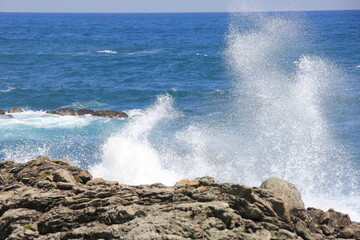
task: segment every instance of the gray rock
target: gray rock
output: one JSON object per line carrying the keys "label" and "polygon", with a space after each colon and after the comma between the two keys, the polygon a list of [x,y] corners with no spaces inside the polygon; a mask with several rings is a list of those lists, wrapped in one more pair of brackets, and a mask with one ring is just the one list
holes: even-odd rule
{"label": "gray rock", "polygon": [[283,200],[285,204],[289,209],[289,210],[296,209],[304,209],[304,204],[301,198],[301,195],[294,185],[283,180],[278,178],[272,177],[263,182],[260,187],[262,188],[271,190],[275,195]]}
{"label": "gray rock", "polygon": [[104,117],[115,118],[115,117],[118,118],[127,118],[128,116],[125,112],[113,110],[98,110],[93,113],[94,116]]}
{"label": "gray rock", "polygon": [[79,109],[81,110],[77,110],[77,115],[81,116],[84,115],[89,115],[87,114],[92,115],[94,114],[94,110],[86,109]]}
{"label": "gray rock", "polygon": [[60,109],[52,111],[46,111],[46,113],[51,114],[55,114],[63,116],[76,116],[77,114],[77,112],[72,108],[60,108]]}

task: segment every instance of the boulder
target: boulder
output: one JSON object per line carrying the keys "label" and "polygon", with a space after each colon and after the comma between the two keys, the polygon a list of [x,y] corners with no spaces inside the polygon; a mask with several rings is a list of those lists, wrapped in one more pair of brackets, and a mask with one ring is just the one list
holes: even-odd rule
{"label": "boulder", "polygon": [[293,184],[290,183],[278,178],[272,177],[263,182],[260,187],[266,189],[270,190],[272,192],[278,197],[282,199],[289,210],[296,209],[304,209],[305,207],[303,202],[301,198],[301,194],[300,193]]}
{"label": "boulder", "polygon": [[0,109],[0,115],[5,115],[5,111],[2,109]]}
{"label": "boulder", "polygon": [[62,182],[69,183],[75,185],[77,182],[71,173],[63,169],[57,169],[53,174],[55,183],[56,182]]}
{"label": "boulder", "polygon": [[60,109],[53,111],[46,111],[46,113],[51,114],[55,114],[63,116],[76,116],[77,114],[77,112],[72,108],[60,108]]}
{"label": "boulder", "polygon": [[118,118],[125,118],[129,116],[125,113],[125,112],[113,110],[98,110],[93,113],[93,116],[106,117],[113,118],[117,117]]}
{"label": "boulder", "polygon": [[94,111],[95,110],[85,109],[79,109],[81,110],[77,110],[77,115],[81,116],[84,115],[89,115],[87,114],[93,115]]}
{"label": "boulder", "polygon": [[13,108],[10,108],[8,112],[11,113],[19,113],[23,112],[23,110],[19,108],[15,107],[11,107]]}

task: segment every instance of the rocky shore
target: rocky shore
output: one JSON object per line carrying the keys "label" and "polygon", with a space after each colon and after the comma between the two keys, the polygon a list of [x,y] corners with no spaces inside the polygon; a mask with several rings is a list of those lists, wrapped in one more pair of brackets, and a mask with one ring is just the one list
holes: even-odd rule
{"label": "rocky shore", "polygon": [[360,223],[352,222],[348,215],[337,212],[331,209],[325,212],[321,210],[312,208],[305,209],[299,193],[293,185],[277,178],[270,178],[259,187],[248,187],[240,184],[228,183],[220,183],[209,177],[180,181],[174,186],[168,187],[161,184],[130,186],[98,178],[93,179],[89,172],[71,165],[67,159],[51,160],[43,155],[25,163],[17,163],[13,160],[0,161],[0,239],[151,239],[167,240],[184,239],[220,239],[227,240],[242,239],[246,240],[327,239],[353,239],[360,240]]}
{"label": "rocky shore", "polygon": [[[49,114],[54,114],[64,116],[78,116],[89,115],[101,117],[116,118],[127,118],[128,116],[125,112],[121,111],[113,110],[100,110],[82,109],[76,110],[72,108],[59,108],[61,109],[45,111]],[[19,108],[13,107],[8,110],[8,114],[15,113],[19,113],[23,112],[23,110]],[[4,115],[6,114],[5,110],[1,109],[0,110],[0,115]],[[7,115],[7,116],[12,117],[11,115]]]}

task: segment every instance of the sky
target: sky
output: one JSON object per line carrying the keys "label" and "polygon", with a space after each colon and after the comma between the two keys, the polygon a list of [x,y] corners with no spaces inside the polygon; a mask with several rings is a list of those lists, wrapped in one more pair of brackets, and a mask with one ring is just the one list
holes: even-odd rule
{"label": "sky", "polygon": [[172,0],[0,0],[0,12],[217,12],[240,11],[252,11],[256,10],[265,11],[288,11],[317,10],[333,10],[360,9],[360,0],[261,0]]}

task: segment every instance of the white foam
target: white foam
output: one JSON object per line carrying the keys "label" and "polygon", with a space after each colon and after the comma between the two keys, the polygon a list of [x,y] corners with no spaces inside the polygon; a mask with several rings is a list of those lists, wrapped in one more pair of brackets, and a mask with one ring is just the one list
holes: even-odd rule
{"label": "white foam", "polygon": [[118,54],[118,52],[110,50],[99,50],[101,51],[95,51],[98,53],[115,54]]}
{"label": "white foam", "polygon": [[358,68],[360,68],[360,65],[357,65],[359,66],[355,66]]}
{"label": "white foam", "polygon": [[101,163],[95,165],[90,168],[91,173],[96,177],[103,177],[107,179],[116,180],[122,183],[131,184],[146,184],[160,182],[167,184],[172,184],[180,178],[178,173],[172,169],[164,168],[161,156],[148,139],[150,132],[164,121],[172,119],[178,115],[173,106],[173,100],[169,95],[159,96],[154,105],[145,111],[136,116],[118,133],[114,136],[109,138],[103,146],[103,159]]}
{"label": "white foam", "polygon": [[12,113],[13,118],[0,119],[0,129],[21,129],[42,128],[46,129],[55,128],[79,128],[83,127],[87,125],[92,121],[96,120],[96,118],[90,117],[66,116],[62,116],[47,114],[43,111],[27,111],[20,113]]}
{"label": "white foam", "polygon": [[16,89],[17,88],[11,87],[7,87],[7,89],[0,90],[0,93],[5,93],[10,92]]}

